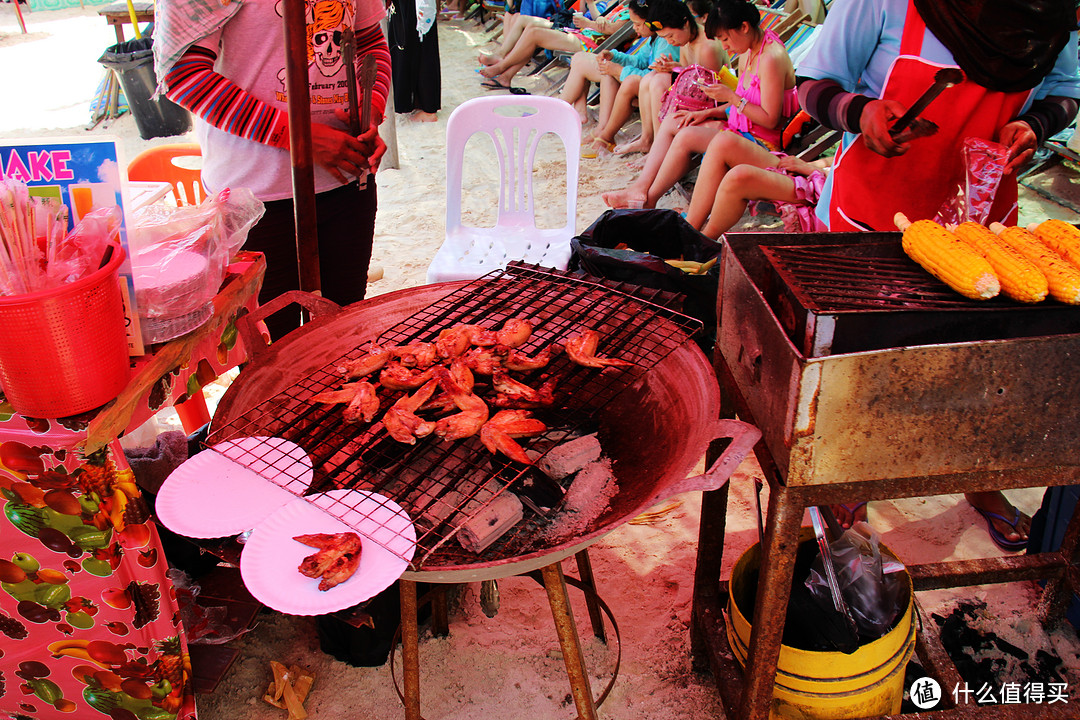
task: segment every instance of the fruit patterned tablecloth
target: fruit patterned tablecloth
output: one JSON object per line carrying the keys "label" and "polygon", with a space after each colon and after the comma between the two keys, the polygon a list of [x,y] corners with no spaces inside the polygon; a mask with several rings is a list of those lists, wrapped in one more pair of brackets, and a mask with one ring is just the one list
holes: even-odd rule
{"label": "fruit patterned tablecloth", "polygon": [[116,400],[98,412],[62,419],[27,418],[14,413],[0,395],[0,698],[0,715],[18,720],[42,720],[58,718],[129,720],[194,720],[196,714],[186,639],[158,533],[117,439],[125,431],[135,429],[159,409],[181,401],[247,357],[234,322],[242,308],[254,309],[265,266],[262,255],[242,252],[215,299],[215,314],[202,329],[165,345],[133,364],[132,379]]}
{"label": "fruit patterned tablecloth", "polygon": [[11,440],[0,442],[0,492],[5,500],[0,528],[0,629],[4,637],[0,659],[0,711],[13,718],[108,717],[117,720],[169,720],[195,716],[188,657],[177,606],[157,533],[117,442],[84,458],[75,448],[28,444]]}

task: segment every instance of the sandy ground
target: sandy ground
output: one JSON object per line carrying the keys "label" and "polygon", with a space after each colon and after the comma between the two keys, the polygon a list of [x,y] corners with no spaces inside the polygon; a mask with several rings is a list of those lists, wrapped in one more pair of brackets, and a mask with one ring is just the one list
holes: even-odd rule
{"label": "sandy ground", "polygon": [[[713,679],[691,671],[688,633],[700,494],[684,494],[651,524],[624,525],[590,549],[601,594],[613,610],[623,636],[619,676],[600,716],[613,720],[723,717]],[[421,640],[421,683],[424,714],[430,718],[553,718],[574,716],[566,679],[543,591],[527,577],[501,580],[502,611],[491,620],[480,611],[477,585],[466,586],[452,614],[449,638],[434,638],[425,632]],[[454,107],[480,93],[474,57],[486,38],[473,24],[440,24],[444,104],[437,123],[421,123],[399,116],[396,125],[398,168],[385,167],[378,175],[380,198],[374,263],[384,268],[384,278],[369,287],[373,294],[423,284],[429,260],[443,238],[445,205],[445,119]],[[94,9],[28,13],[29,35],[19,34],[11,4],[0,5],[0,113],[0,137],[86,136],[90,101],[104,72],[96,58],[116,40]],[[268,681],[270,659],[307,666],[318,677],[307,707],[313,718],[338,718],[346,708],[359,717],[396,718],[401,712],[389,666],[354,669],[319,652],[311,619],[264,612],[254,630],[234,643],[242,654],[215,694],[199,697],[199,715],[206,720],[284,718],[284,713],[258,700]],[[916,563],[998,555],[976,513],[956,495],[874,503],[869,518],[899,557]],[[997,633],[1032,653],[1045,648],[1063,658],[1075,702],[1080,645],[1071,629],[1046,636],[1028,622],[1038,589],[1029,582],[920,594],[923,606],[947,612],[960,597],[985,601]],[[581,231],[605,210],[598,193],[628,183],[635,173],[625,158],[582,160],[576,224]],[[724,576],[743,550],[757,539],[752,477],[760,472],[751,459],[734,475]],[[493,164],[478,153],[466,169],[466,183],[474,190],[465,212],[480,217],[490,210]],[[589,637],[581,605],[574,599],[595,691],[611,679],[614,650]],[[92,128],[94,135],[115,135],[129,159],[147,146],[189,138],[140,139],[130,114]],[[1021,203],[1022,222],[1049,216],[1076,219],[1068,210],[1025,192]],[[1041,487],[1009,492],[1012,501],[1029,514],[1039,506]],[[559,195],[562,167],[547,158],[539,174]],[[778,218],[765,216],[744,224],[778,228]],[[542,93],[542,80],[524,80],[523,86]],[[546,206],[549,217],[558,218],[562,201]]]}

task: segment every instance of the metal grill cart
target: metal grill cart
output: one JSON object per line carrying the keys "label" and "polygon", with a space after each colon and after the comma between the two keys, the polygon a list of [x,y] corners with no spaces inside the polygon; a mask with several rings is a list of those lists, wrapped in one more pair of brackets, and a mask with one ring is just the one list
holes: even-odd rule
{"label": "metal grill cart", "polygon": [[[392,500],[409,514],[416,529],[416,548],[401,579],[405,715],[411,720],[420,717],[416,582],[453,583],[495,579],[539,570],[547,590],[579,716],[594,719],[596,710],[568,602],[560,562],[575,553],[587,570],[583,552],[588,545],[657,502],[678,492],[720,487],[757,440],[756,430],[740,422],[715,420],[719,392],[709,362],[689,338],[700,324],[668,308],[672,295],[521,264],[471,282],[428,285],[387,294],[340,309],[324,300],[299,294],[314,310],[314,320],[272,345],[259,349],[221,401],[208,440],[211,447],[242,437],[281,437],[302,447],[310,460],[310,485],[296,488],[300,498],[329,489],[374,491]],[[454,540],[459,528],[501,495],[532,477],[532,468],[488,451],[476,437],[449,443],[430,435],[409,446],[389,439],[382,423],[351,425],[340,422],[340,411],[313,402],[310,398],[340,381],[337,365],[366,351],[370,340],[394,346],[434,340],[441,330],[463,323],[497,327],[508,318],[525,318],[534,328],[522,350],[529,356],[584,328],[596,329],[602,337],[600,354],[634,362],[633,367],[598,369],[573,365],[563,353],[522,379],[534,386],[548,378],[557,380],[554,406],[535,412],[550,429],[544,436],[520,441],[528,450],[542,455],[572,433],[594,428],[620,487],[607,508],[584,528],[565,536],[547,533],[555,514],[527,503],[525,517],[511,531],[478,554],[465,551]],[[702,477],[686,478],[712,439],[730,440],[721,458]],[[382,413],[402,394],[380,387]],[[322,508],[341,519],[357,509],[330,504]],[[278,472],[279,484],[290,490],[289,473]],[[358,523],[357,532],[372,532],[368,523]],[[256,312],[273,311],[274,302]],[[251,462],[258,463],[257,444]]]}
{"label": "metal grill cart", "polygon": [[[734,663],[725,636],[722,612],[729,587],[719,579],[724,540],[727,487],[705,494],[694,592],[693,637],[696,658],[710,661],[730,718],[757,720],[768,716],[784,623],[768,620],[785,617],[801,520],[808,506],[843,502],[1076,483],[1080,477],[1076,448],[1080,442],[1080,371],[1080,311],[1051,302],[1023,307],[1002,298],[977,305],[951,293],[904,257],[897,233],[780,235],[755,233],[727,235],[718,301],[719,332],[716,361],[725,403],[723,414],[757,424],[764,437],[754,450],[771,489],[745,678]],[[1061,602],[1074,587],[1078,523],[1074,517],[1059,553],[908,565],[915,591],[1032,579],[1049,579],[1038,610],[1042,620],[1060,617]],[[1060,719],[1076,712],[1067,705],[1015,705],[983,708],[955,707],[947,692],[941,710],[920,714],[927,718],[995,717]],[[961,681],[927,616],[915,650],[928,671],[947,689]]]}

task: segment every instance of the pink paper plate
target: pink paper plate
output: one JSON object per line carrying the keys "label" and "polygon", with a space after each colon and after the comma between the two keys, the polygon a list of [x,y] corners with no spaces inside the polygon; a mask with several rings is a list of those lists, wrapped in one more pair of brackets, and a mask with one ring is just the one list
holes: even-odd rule
{"label": "pink paper plate", "polygon": [[[226,442],[191,457],[170,474],[161,487],[155,503],[157,517],[164,526],[183,536],[205,539],[230,536],[249,530],[276,510],[293,500],[310,485],[312,479],[311,462],[302,448],[284,439],[251,437]],[[288,483],[288,491],[280,486]]]}
{"label": "pink paper plate", "polygon": [[[240,564],[242,577],[249,591],[259,601],[280,612],[297,615],[319,615],[350,607],[369,599],[391,585],[406,570],[415,550],[416,537],[414,526],[408,514],[395,503],[382,495],[358,490],[336,490],[295,500],[277,510],[254,528],[243,549]],[[317,533],[339,533],[353,531],[361,536],[362,549],[359,567],[350,579],[326,591],[318,590],[319,580],[303,576],[298,569],[302,561],[317,550],[293,539],[297,535]]]}

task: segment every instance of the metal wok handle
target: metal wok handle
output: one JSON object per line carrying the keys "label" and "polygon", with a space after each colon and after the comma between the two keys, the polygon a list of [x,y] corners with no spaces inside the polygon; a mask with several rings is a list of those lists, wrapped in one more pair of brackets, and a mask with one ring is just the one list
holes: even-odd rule
{"label": "metal wok handle", "polygon": [[237,328],[248,354],[248,360],[252,360],[270,347],[261,333],[255,324],[294,302],[300,305],[310,313],[312,319],[335,315],[341,311],[341,306],[334,302],[321,296],[298,290],[291,290],[281,294],[252,311],[239,316],[236,323]]}
{"label": "metal wok handle", "polygon": [[713,440],[731,437],[731,441],[721,455],[702,475],[676,480],[666,485],[660,485],[649,500],[643,503],[643,507],[650,507],[674,495],[691,491],[717,490],[723,486],[742,461],[751,451],[761,437],[761,431],[753,425],[733,419],[720,419],[715,421],[711,435]]}

